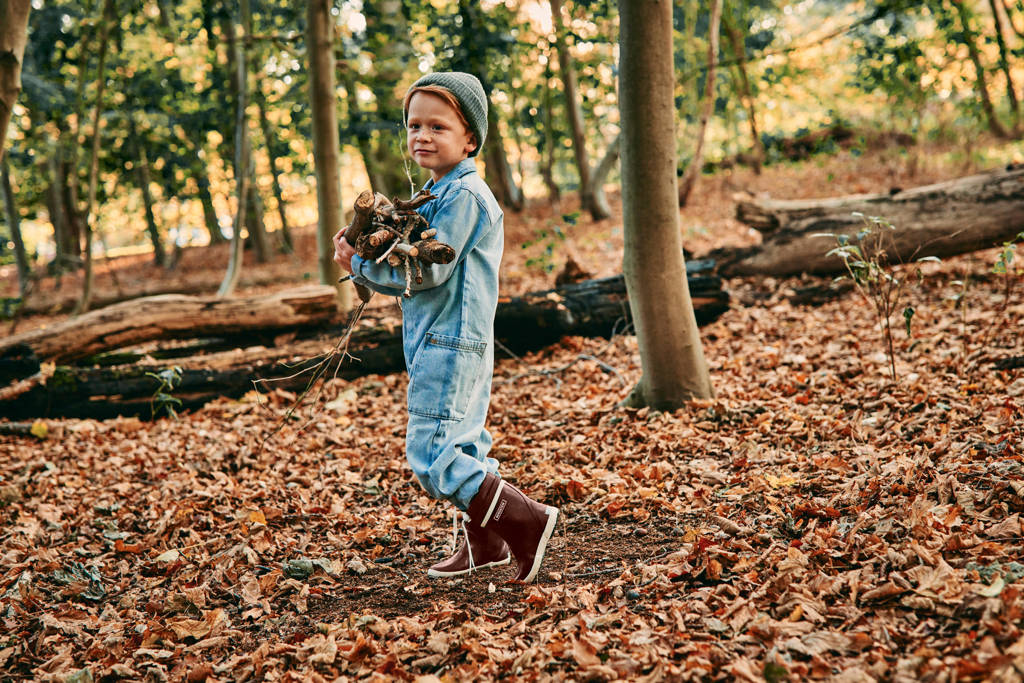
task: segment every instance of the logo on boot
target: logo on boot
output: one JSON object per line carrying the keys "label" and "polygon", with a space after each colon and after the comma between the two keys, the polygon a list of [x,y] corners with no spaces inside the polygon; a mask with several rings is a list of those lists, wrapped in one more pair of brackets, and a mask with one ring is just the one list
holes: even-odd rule
{"label": "logo on boot", "polygon": [[493,521],[499,521],[502,514],[506,506],[507,502],[506,500],[502,500],[499,505],[493,516]]}

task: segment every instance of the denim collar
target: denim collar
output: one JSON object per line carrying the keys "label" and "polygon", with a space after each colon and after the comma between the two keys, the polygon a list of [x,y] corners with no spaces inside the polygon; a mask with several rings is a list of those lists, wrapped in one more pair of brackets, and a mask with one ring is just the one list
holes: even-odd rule
{"label": "denim collar", "polygon": [[431,179],[425,184],[423,189],[430,190],[436,194],[439,191],[446,185],[476,170],[475,158],[468,157],[460,162],[451,170],[436,182]]}

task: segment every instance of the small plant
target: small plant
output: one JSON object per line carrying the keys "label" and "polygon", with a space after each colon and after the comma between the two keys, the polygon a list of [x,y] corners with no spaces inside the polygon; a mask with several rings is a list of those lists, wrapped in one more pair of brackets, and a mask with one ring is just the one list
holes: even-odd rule
{"label": "small plant", "polygon": [[[1013,266],[1014,258],[1018,242],[1024,242],[1024,230],[1012,239],[1003,243],[995,264],[993,266],[991,272],[1002,277],[1004,285],[1004,297],[998,313],[993,319],[992,327],[1001,320],[1008,306],[1015,277],[1024,271],[1020,268]],[[986,337],[986,344],[991,335],[991,332]]]}
{"label": "small plant", "polygon": [[150,400],[151,412],[151,417],[155,418],[163,412],[177,420],[176,408],[181,406],[181,400],[170,394],[180,382],[182,369],[178,366],[174,366],[155,373],[146,372],[146,375],[154,378],[159,384]]}
{"label": "small plant", "polygon": [[[895,355],[891,319],[899,308],[905,280],[901,275],[900,269],[902,262],[892,263],[886,247],[891,247],[895,254],[895,245],[892,235],[894,228],[891,223],[880,217],[869,217],[857,212],[853,214],[863,221],[863,228],[851,239],[850,235],[828,233],[820,235],[834,238],[838,245],[826,254],[841,258],[848,273],[836,280],[850,279],[863,298],[872,308],[883,334],[892,379],[896,382]],[[911,336],[911,326],[915,310],[907,304],[902,311],[907,337]],[[937,257],[924,257],[917,262],[938,261]],[[917,270],[918,278],[922,277],[921,271]]]}
{"label": "small plant", "polygon": [[550,273],[555,267],[554,253],[556,247],[564,243],[567,238],[567,228],[576,225],[581,212],[578,211],[560,216],[566,227],[549,220],[549,228],[535,230],[535,239],[524,242],[521,248],[526,249],[541,243],[545,247],[539,256],[528,258],[526,262],[527,267],[539,267],[546,273]]}

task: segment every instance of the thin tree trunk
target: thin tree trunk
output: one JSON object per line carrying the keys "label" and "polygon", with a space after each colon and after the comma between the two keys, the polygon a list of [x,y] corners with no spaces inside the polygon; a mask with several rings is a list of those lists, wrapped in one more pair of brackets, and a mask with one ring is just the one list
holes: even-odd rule
{"label": "thin tree trunk", "polygon": [[[247,96],[246,57],[244,38],[235,36],[235,27],[231,26],[227,44],[233,49],[234,73],[237,80],[234,146],[234,170],[236,185],[237,204],[233,227],[228,267],[217,294],[219,298],[229,297],[236,288],[241,273],[244,243],[241,233],[246,224],[246,211],[248,203],[248,182],[250,178],[250,154],[246,115]],[[249,0],[240,0],[241,18],[247,28],[252,25],[247,21],[249,15]]]}
{"label": "thin tree trunk", "polygon": [[68,222],[65,218],[62,184],[62,178],[57,157],[60,152],[58,147],[47,160],[47,166],[50,178],[50,184],[46,194],[46,202],[51,224],[53,228],[55,248],[54,266],[58,272],[69,261],[73,242],[68,231]]}
{"label": "thin tree trunk", "polygon": [[353,75],[354,71],[346,66],[339,68],[341,81],[346,91],[346,102],[348,109],[348,120],[353,127],[357,146],[364,164],[371,191],[387,194],[386,182],[383,174],[379,168],[374,154],[369,134],[362,125],[364,114],[361,109],[356,92],[357,84]]}
{"label": "thin tree trunk", "polygon": [[565,41],[565,30],[562,14],[562,0],[550,0],[551,9],[554,23],[555,45],[558,56],[567,112],[572,138],[574,154],[579,175],[581,203],[583,209],[590,212],[594,220],[600,220],[611,215],[606,200],[602,202],[595,196],[597,192],[586,146],[586,137],[575,66]]}
{"label": "thin tree trunk", "polygon": [[31,5],[30,0],[0,0],[0,158],[3,158],[7,131],[12,115],[14,104],[21,90],[21,70],[27,39],[28,19]]}
{"label": "thin tree trunk", "polygon": [[[333,237],[342,227],[342,203],[339,166],[340,146],[335,97],[335,64],[331,26],[331,0],[307,0],[307,48],[310,75],[309,84],[313,123],[313,145],[317,184],[318,216],[317,242],[320,283],[337,286],[338,268],[333,259]],[[347,310],[351,305],[351,288],[339,288],[340,305]]]}
{"label": "thin tree trunk", "polygon": [[262,197],[259,192],[255,177],[254,161],[252,155],[251,138],[249,142],[250,147],[249,152],[250,157],[248,191],[247,197],[248,205],[246,216],[246,226],[250,243],[254,249],[256,263],[266,263],[270,257],[270,251],[269,240],[264,219],[264,207]]}
{"label": "thin tree trunk", "polygon": [[279,179],[279,172],[272,129],[266,111],[266,101],[261,91],[258,101],[259,114],[265,147],[268,155],[272,184],[273,193],[276,201],[280,224],[282,252],[291,253],[294,249],[286,214],[286,205],[284,201],[283,194]]}
{"label": "thin tree trunk", "polygon": [[31,270],[21,233],[19,217],[10,180],[9,169],[6,158],[0,155],[0,190],[3,196],[5,207],[5,216],[14,246],[19,283],[19,290],[23,300],[27,295],[31,279]]}
{"label": "thin tree trunk", "polygon": [[977,38],[970,24],[970,16],[966,3],[961,0],[952,0],[960,21],[964,39],[968,49],[970,57],[976,72],[976,89],[986,116],[989,128],[996,136],[1003,138],[1010,138],[1009,133],[998,118],[988,90],[986,72],[984,68],[976,42]]}
{"label": "thin tree trunk", "polygon": [[709,398],[713,393],[687,283],[680,235],[675,174],[676,164],[672,0],[619,0],[620,46],[619,98],[622,132],[621,167],[623,192],[624,246],[623,268],[640,351],[642,377],[625,402],[631,406],[645,405],[661,410],[680,409],[689,398]]}
{"label": "thin tree trunk", "polygon": [[751,163],[756,175],[760,175],[765,157],[765,152],[763,142],[760,137],[757,124],[757,114],[747,69],[746,53],[743,35],[727,17],[723,16],[722,23],[728,37],[736,61],[737,71],[739,75],[740,93],[741,100],[746,108],[752,144]]}
{"label": "thin tree trunk", "polygon": [[210,239],[210,244],[221,244],[227,241],[220,228],[219,220],[210,190],[210,184],[208,176],[204,168],[196,178],[197,186],[197,193],[203,209],[204,215],[204,220]]}
{"label": "thin tree trunk", "polygon": [[504,142],[498,127],[499,123],[496,111],[493,106],[488,106],[488,133],[485,141],[484,150],[486,165],[486,179],[503,205],[515,211],[522,211],[524,202],[522,192],[515,182],[505,150]]}
{"label": "thin tree trunk", "polygon": [[685,206],[702,169],[707,126],[714,109],[716,70],[718,58],[719,42],[719,32],[722,4],[722,0],[712,0],[711,14],[709,22],[707,65],[705,92],[701,108],[700,118],[694,154],[692,159],[679,183],[678,192],[678,206]]}
{"label": "thin tree trunk", "polygon": [[552,75],[549,66],[545,66],[543,103],[544,117],[545,145],[544,155],[541,166],[541,173],[549,192],[549,203],[558,205],[561,195],[560,188],[554,179],[553,170],[555,158],[555,136],[554,119],[552,111],[553,104],[552,100],[550,82]]}
{"label": "thin tree trunk", "polygon": [[135,168],[137,184],[142,194],[147,232],[154,250],[154,262],[161,267],[167,267],[168,263],[166,255],[154,214],[152,194],[150,190],[151,180],[148,159],[144,144],[140,139],[134,119],[130,119],[129,123],[136,160]]}
{"label": "thin tree trunk", "polygon": [[999,65],[1006,79],[1007,95],[1010,103],[1013,119],[1013,127],[1015,135],[1020,135],[1021,123],[1021,107],[1012,75],[1009,60],[1009,50],[1005,38],[1004,13],[1001,4],[996,0],[988,0],[992,11],[995,24],[995,35],[999,50]]}
{"label": "thin tree trunk", "polygon": [[96,222],[94,208],[98,177],[98,167],[101,135],[100,130],[100,117],[106,80],[105,65],[110,26],[115,19],[113,15],[113,0],[105,0],[101,16],[100,40],[97,73],[97,91],[92,120],[93,124],[88,193],[84,225],[84,280],[82,296],[76,309],[72,312],[72,316],[88,311],[91,303],[94,276],[92,258],[93,227]]}
{"label": "thin tree trunk", "polygon": [[[600,214],[604,217],[610,217],[612,212],[604,190],[604,183],[608,175],[614,167],[620,156],[620,150],[621,130],[609,145],[604,157],[599,162],[592,175],[594,205],[598,208]],[[592,213],[596,220],[596,215]]]}

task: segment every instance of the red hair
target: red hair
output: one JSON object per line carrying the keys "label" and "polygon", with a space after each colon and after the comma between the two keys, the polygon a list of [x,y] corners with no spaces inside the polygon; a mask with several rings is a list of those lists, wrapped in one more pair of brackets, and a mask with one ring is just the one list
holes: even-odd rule
{"label": "red hair", "polygon": [[454,109],[458,119],[465,128],[473,137],[475,142],[476,136],[473,132],[465,115],[455,95],[449,90],[441,86],[431,85],[418,86],[409,90],[405,96],[403,103],[404,117],[407,121],[410,103],[413,95],[420,92],[430,93],[438,96]]}

